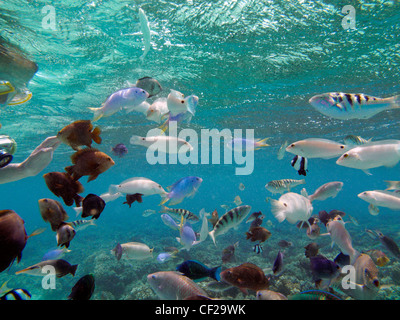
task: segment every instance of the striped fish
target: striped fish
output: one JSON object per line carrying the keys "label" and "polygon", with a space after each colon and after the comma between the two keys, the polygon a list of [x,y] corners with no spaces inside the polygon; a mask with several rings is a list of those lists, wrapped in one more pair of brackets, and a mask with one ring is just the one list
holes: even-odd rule
{"label": "striped fish", "polygon": [[182,215],[184,219],[190,223],[195,223],[199,221],[199,217],[197,216],[193,213],[187,210],[183,209],[167,208],[169,207],[163,206],[162,207],[162,211],[161,209],[160,213],[164,213],[168,212],[172,217],[179,220],[180,222]]}
{"label": "striped fish", "polygon": [[356,146],[368,143],[372,140],[371,139],[367,140],[359,136],[353,135],[347,135],[344,139],[344,143],[347,145],[352,146]]}
{"label": "striped fish", "polygon": [[280,180],[273,180],[269,182],[265,185],[265,188],[273,194],[278,193],[282,194],[286,191],[290,192],[291,188],[293,188],[299,185],[304,184],[305,184],[305,180],[304,179],[300,180],[286,179],[282,179]]}
{"label": "striped fish", "polygon": [[209,232],[209,234],[213,241],[216,246],[215,238],[220,235],[224,234],[230,229],[237,226],[244,220],[251,210],[251,206],[245,205],[244,206],[240,206],[232,209],[221,216],[215,225],[213,230]]}
{"label": "striped fish", "polygon": [[308,101],[316,110],[325,115],[337,119],[345,120],[352,119],[367,119],[383,111],[398,108],[400,108],[400,95],[386,98],[381,98],[370,96],[363,94],[353,94],[338,92],[332,92],[314,96]]}
{"label": "striped fish", "polygon": [[25,289],[20,288],[18,289],[14,289],[9,291],[2,296],[1,295],[0,300],[28,300],[31,298],[31,294]]}
{"label": "striped fish", "polygon": [[95,220],[89,220],[79,219],[81,220],[77,220],[70,222],[70,225],[76,230],[74,231],[82,230],[89,226],[94,225],[95,227]]}

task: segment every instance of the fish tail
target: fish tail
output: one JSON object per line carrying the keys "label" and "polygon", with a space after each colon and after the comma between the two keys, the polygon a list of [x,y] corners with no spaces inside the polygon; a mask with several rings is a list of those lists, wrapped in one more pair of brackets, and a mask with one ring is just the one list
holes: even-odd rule
{"label": "fish tail", "polygon": [[391,98],[392,102],[392,108],[400,108],[400,95],[395,95],[397,96],[394,96]]}
{"label": "fish tail", "polygon": [[387,187],[385,190],[394,190],[398,188],[398,181],[391,181],[385,180],[384,182],[386,183]]}
{"label": "fish tail", "polygon": [[216,246],[215,235],[214,233],[216,232],[213,230],[209,232],[209,236],[211,237],[213,241],[215,246]]}
{"label": "fish tail", "polygon": [[72,265],[71,268],[70,274],[71,273],[74,277],[78,266],[76,263],[76,265]]}
{"label": "fish tail", "polygon": [[45,228],[39,228],[35,230],[28,236],[31,237],[38,235],[42,233],[47,229]]}
{"label": "fish tail", "polygon": [[94,142],[98,144],[101,144],[102,140],[100,136],[101,130],[99,127],[97,127],[92,131],[91,136]]}
{"label": "fish tail", "polygon": [[217,266],[219,267],[215,267],[210,270],[210,276],[217,281],[220,281],[221,279],[220,275],[221,271],[221,266]]}
{"label": "fish tail", "polygon": [[306,183],[305,179],[301,179],[303,180],[300,180],[300,184],[306,184]]}
{"label": "fish tail", "polygon": [[284,204],[284,203],[275,199],[271,199],[271,207],[272,205],[271,211],[274,216],[279,222],[283,222],[286,218],[286,211],[287,207]]}
{"label": "fish tail", "polygon": [[265,138],[256,142],[257,147],[266,147],[271,145],[264,143],[270,138],[268,137],[266,138]]}
{"label": "fish tail", "polygon": [[98,120],[103,117],[102,108],[91,108],[89,107],[90,110],[94,112],[93,120],[92,121],[94,122]]}

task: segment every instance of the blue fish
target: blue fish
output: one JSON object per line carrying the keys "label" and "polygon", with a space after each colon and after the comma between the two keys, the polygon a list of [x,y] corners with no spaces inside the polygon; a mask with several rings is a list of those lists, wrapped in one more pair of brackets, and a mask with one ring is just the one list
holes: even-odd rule
{"label": "blue fish", "polygon": [[159,263],[163,263],[168,261],[172,259],[174,256],[171,254],[166,252],[162,252],[164,253],[160,253],[157,257],[157,260]]}
{"label": "blue fish", "polygon": [[175,230],[179,230],[179,226],[172,217],[167,214],[163,214],[162,213],[161,218],[165,225],[166,225],[172,229]]}
{"label": "blue fish", "polygon": [[217,281],[220,281],[221,266],[210,268],[202,263],[198,261],[194,260],[188,260],[177,266],[176,270],[180,272],[184,275],[195,281],[200,281],[210,277]]}
{"label": "blue fish", "polygon": [[65,253],[71,251],[64,247],[65,248],[59,249],[57,249],[51,250],[44,254],[42,261],[59,259],[64,256]]}
{"label": "blue fish", "polygon": [[[180,228],[180,238],[178,237],[176,238],[179,243],[184,246],[184,247],[188,252],[192,246],[196,244],[200,243],[200,241],[196,241],[196,235],[194,231],[191,226],[191,224],[187,222],[184,225],[182,221]],[[182,220],[183,221],[183,217]]]}
{"label": "blue fish", "polygon": [[112,152],[119,157],[123,157],[124,155],[128,153],[128,149],[127,148],[124,144],[120,143],[119,143],[112,148]]}
{"label": "blue fish", "polygon": [[171,186],[167,188],[169,192],[160,204],[161,205],[169,201],[169,205],[175,205],[180,203],[187,197],[193,197],[202,183],[203,179],[198,177],[192,176],[181,178],[181,179],[177,181]]}

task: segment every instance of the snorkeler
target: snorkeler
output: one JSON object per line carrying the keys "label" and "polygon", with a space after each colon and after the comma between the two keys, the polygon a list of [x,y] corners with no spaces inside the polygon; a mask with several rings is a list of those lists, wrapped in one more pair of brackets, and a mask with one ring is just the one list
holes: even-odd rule
{"label": "snorkeler", "polygon": [[11,163],[4,167],[0,169],[0,184],[11,182],[23,179],[27,177],[34,176],[36,175],[49,165],[53,157],[54,150],[58,147],[61,142],[56,136],[52,136],[45,139],[30,155],[27,159],[20,163]]}
{"label": "snorkeler", "polygon": [[27,84],[34,76],[38,69],[37,64],[26,58],[21,50],[4,39],[5,38],[0,37],[0,106],[12,105],[16,105],[24,103],[30,100],[33,94],[27,89]]}

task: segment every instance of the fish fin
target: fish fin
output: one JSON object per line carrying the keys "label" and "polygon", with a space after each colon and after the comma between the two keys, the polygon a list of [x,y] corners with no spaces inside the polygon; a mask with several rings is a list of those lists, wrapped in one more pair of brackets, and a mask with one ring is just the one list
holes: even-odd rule
{"label": "fish fin", "polygon": [[368,175],[372,175],[372,173],[367,169],[361,171],[365,172],[364,173]]}
{"label": "fish fin", "polygon": [[94,116],[92,121],[94,122],[98,120],[103,117],[102,108],[89,108],[90,110],[94,112]]}
{"label": "fish fin", "polygon": [[170,200],[168,196],[168,192],[166,195],[160,197],[162,197],[162,200],[159,205],[162,205]]}
{"label": "fish fin", "polygon": [[392,99],[392,104],[391,108],[395,109],[396,108],[400,108],[400,95],[395,95],[397,96],[394,96],[390,99]]}
{"label": "fish fin", "polygon": [[308,192],[307,192],[305,188],[304,187],[301,191],[301,195],[307,198],[309,198]]}
{"label": "fish fin", "polygon": [[398,185],[398,181],[392,181],[384,180],[385,184],[386,182],[387,188],[384,190],[396,190],[398,188],[397,183]]}
{"label": "fish fin", "polygon": [[272,205],[271,211],[274,216],[279,222],[283,222],[286,218],[286,212],[285,212],[287,208],[284,203],[280,201],[275,199],[271,199],[271,207]]}
{"label": "fish fin", "polygon": [[215,267],[210,270],[210,276],[217,281],[220,281],[221,279],[220,275],[221,271],[221,266],[217,266],[219,267]]}
{"label": "fish fin", "polygon": [[40,234],[44,232],[46,229],[47,228],[39,228],[35,230],[28,236],[29,238]]}
{"label": "fish fin", "polygon": [[99,127],[97,127],[92,131],[91,135],[94,142],[98,144],[101,144],[102,140],[100,136],[101,131]]}
{"label": "fish fin", "polygon": [[87,182],[89,182],[96,179],[98,176],[98,174],[93,174],[95,175],[90,175],[88,178]]}
{"label": "fish fin", "polygon": [[165,133],[168,128],[169,122],[169,118],[159,127],[157,127]]}
{"label": "fish fin", "polygon": [[270,146],[271,145],[264,143],[270,138],[268,137],[266,138],[265,138],[256,142],[256,144],[258,148]]}
{"label": "fish fin", "polygon": [[215,231],[213,230],[209,232],[209,236],[211,237],[213,241],[215,246],[217,246],[216,243],[215,234],[214,236]]}
{"label": "fish fin", "polygon": [[7,287],[7,283],[8,283],[10,279],[8,280],[6,280],[0,288],[0,293],[2,293],[10,291],[11,290]]}

